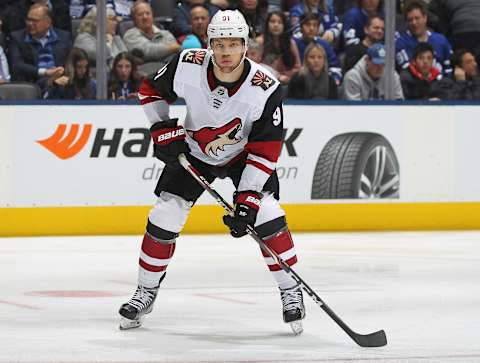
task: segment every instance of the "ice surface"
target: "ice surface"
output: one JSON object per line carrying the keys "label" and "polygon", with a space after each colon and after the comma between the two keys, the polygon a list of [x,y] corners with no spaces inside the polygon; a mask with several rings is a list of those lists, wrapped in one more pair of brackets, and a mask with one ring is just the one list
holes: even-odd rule
{"label": "ice surface", "polygon": [[294,336],[289,326],[282,321],[279,293],[255,243],[247,237],[237,240],[225,235],[181,236],[154,309],[141,328],[125,331],[119,331],[118,307],[135,291],[141,236],[92,237],[0,238],[0,362],[239,362],[374,362],[378,363],[411,362],[457,363],[480,362],[480,232],[438,232],[434,233],[376,233],[294,234],[299,260],[295,270],[355,332],[367,333],[385,328],[389,344],[382,348],[360,348],[308,297],[304,296],[307,312],[302,336]]}

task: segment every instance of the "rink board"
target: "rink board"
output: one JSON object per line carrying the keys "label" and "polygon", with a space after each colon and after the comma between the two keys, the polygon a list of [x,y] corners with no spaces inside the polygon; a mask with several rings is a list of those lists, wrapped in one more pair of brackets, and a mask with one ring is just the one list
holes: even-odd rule
{"label": "rink board", "polygon": [[[347,230],[458,229],[480,229],[480,171],[477,166],[480,107],[476,105],[429,104],[379,105],[349,104],[287,104],[284,110],[284,128],[285,142],[278,164],[282,203],[286,210],[291,228],[296,231]],[[163,167],[163,163],[153,158],[146,122],[140,107],[133,105],[114,105],[108,104],[0,105],[0,235],[99,234],[142,233],[149,209],[156,199],[152,192]],[[332,138],[345,133],[376,133],[388,141],[398,162],[400,185],[398,197],[381,199],[317,199],[312,189],[319,157],[325,146]],[[225,232],[221,220],[222,210],[205,192],[191,213],[184,232]],[[216,180],[214,187],[230,201],[233,190],[231,184]],[[185,112],[184,105],[171,106],[171,115],[182,118]]]}

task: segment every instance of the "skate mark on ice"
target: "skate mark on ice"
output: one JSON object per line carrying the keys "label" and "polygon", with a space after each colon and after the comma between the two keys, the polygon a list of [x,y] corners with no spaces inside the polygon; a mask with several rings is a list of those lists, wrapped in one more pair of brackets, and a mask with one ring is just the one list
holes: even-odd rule
{"label": "skate mark on ice", "polygon": [[127,296],[128,294],[121,292],[104,291],[96,290],[48,290],[44,291],[31,291],[24,294],[28,296],[53,297],[74,298],[86,298],[109,297]]}
{"label": "skate mark on ice", "polygon": [[252,305],[256,304],[256,303],[248,301],[230,298],[218,296],[219,295],[207,294],[201,293],[197,293],[192,295],[199,297],[223,301],[234,302],[232,303],[247,304]]}
{"label": "skate mark on ice", "polygon": [[43,310],[42,308],[30,305],[22,304],[17,303],[4,300],[0,300],[0,304],[3,304],[10,305],[14,306],[31,310]]}

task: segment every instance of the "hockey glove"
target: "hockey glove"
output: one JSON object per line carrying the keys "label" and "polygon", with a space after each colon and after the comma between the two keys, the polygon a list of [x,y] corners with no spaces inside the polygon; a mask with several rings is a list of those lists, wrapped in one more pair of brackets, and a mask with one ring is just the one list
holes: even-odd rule
{"label": "hockey glove", "polygon": [[177,126],[178,118],[158,122],[152,125],[150,129],[150,133],[154,144],[154,155],[166,164],[169,164],[173,166],[180,166],[178,162],[178,156],[182,153],[188,153],[190,150],[185,141],[185,129],[181,126]]}
{"label": "hockey glove", "polygon": [[235,208],[234,217],[227,215],[223,217],[223,222],[230,228],[230,232],[233,237],[238,238],[247,234],[247,225],[254,226],[260,205],[262,195],[254,191],[243,191],[239,192],[235,192],[233,197]]}

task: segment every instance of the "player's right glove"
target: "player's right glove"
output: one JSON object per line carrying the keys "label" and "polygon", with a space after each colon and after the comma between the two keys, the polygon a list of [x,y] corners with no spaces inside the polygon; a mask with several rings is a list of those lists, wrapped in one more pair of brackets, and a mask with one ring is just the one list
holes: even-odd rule
{"label": "player's right glove", "polygon": [[157,122],[151,126],[150,131],[151,136],[154,143],[154,155],[166,164],[177,166],[179,166],[178,157],[181,153],[188,153],[190,150],[185,141],[185,129],[181,126],[177,126],[178,118]]}
{"label": "player's right glove", "polygon": [[247,234],[247,225],[254,226],[259,208],[260,208],[261,199],[262,195],[260,193],[253,191],[243,191],[239,192],[235,192],[233,197],[235,208],[234,217],[227,215],[223,217],[224,224],[226,224],[230,229],[230,233],[233,237],[238,238]]}

